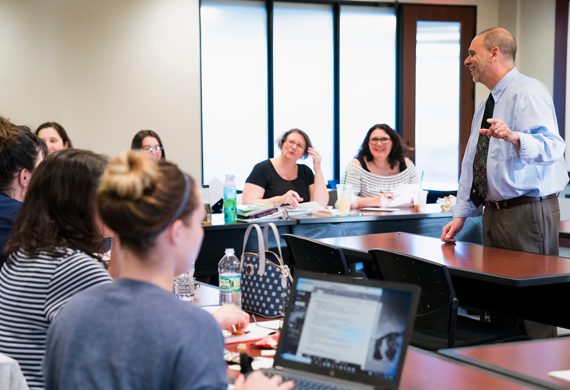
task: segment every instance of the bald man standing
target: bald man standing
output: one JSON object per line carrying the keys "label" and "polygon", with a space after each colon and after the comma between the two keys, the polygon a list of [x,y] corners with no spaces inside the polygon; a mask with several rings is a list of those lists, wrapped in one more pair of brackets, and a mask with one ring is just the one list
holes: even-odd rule
{"label": "bald man standing", "polygon": [[[470,138],[464,155],[456,205],[451,210],[454,219],[443,228],[441,239],[447,243],[455,242],[454,236],[463,228],[466,218],[483,214],[483,238],[486,246],[551,255],[559,255],[558,241],[560,214],[557,194],[563,190],[568,182],[568,176],[563,157],[566,145],[560,136],[553,101],[546,87],[539,81],[523,75],[514,67],[517,45],[512,35],[506,29],[494,28],[482,32],[473,39],[464,63],[470,70],[474,81],[484,84],[491,92],[488,98],[479,104],[474,114]],[[545,337],[553,335],[542,332],[534,337]]]}

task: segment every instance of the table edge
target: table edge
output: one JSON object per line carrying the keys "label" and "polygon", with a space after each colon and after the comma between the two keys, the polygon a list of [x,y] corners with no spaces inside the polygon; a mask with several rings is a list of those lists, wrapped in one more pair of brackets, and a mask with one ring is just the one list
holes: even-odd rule
{"label": "table edge", "polygon": [[[481,360],[458,354],[457,351],[461,350],[477,348],[483,346],[472,346],[470,347],[438,350],[437,353],[455,360],[477,367],[513,378],[546,388],[557,390],[568,390],[568,387],[564,387],[557,384],[534,377],[505,368],[503,368],[494,364],[485,362]],[[527,343],[530,341],[522,341],[516,343]],[[543,340],[535,340],[538,341],[545,341]]]}

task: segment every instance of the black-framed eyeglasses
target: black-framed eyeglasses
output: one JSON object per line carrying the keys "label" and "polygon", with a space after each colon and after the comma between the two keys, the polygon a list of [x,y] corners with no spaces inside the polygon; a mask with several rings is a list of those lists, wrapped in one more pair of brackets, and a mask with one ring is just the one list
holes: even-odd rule
{"label": "black-framed eyeglasses", "polygon": [[371,138],[369,142],[374,145],[375,145],[379,142],[382,144],[386,144],[391,141],[391,138]]}
{"label": "black-framed eyeglasses", "polygon": [[154,150],[161,151],[165,149],[161,146],[153,147],[145,146],[141,149],[144,149],[146,151],[151,151],[149,152],[156,151]]}

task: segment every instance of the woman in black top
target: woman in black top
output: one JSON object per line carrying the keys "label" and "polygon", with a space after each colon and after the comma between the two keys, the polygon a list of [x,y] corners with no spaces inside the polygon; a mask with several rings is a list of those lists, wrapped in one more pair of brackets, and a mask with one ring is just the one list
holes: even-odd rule
{"label": "woman in black top", "polygon": [[[242,200],[244,204],[256,202],[268,203],[277,206],[288,204],[296,208],[300,202],[317,201],[321,206],[326,207],[329,197],[321,167],[321,155],[314,149],[308,136],[304,131],[297,129],[291,129],[285,133],[279,141],[279,148],[283,151],[279,157],[270,159],[257,164],[246,181],[244,188]],[[312,156],[315,175],[306,165],[296,164],[297,160]]]}

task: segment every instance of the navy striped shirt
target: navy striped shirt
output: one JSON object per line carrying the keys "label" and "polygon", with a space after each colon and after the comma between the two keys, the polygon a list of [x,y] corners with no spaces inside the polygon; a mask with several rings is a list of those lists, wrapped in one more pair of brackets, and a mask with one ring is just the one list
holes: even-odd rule
{"label": "navy striped shirt", "polygon": [[104,283],[110,283],[112,279],[101,263],[83,252],[70,249],[62,249],[63,256],[59,257],[43,254],[30,258],[21,249],[10,257],[10,264],[5,263],[0,270],[0,351],[18,361],[30,389],[44,389],[44,382],[42,368],[48,328],[59,311],[73,295],[92,286]]}

